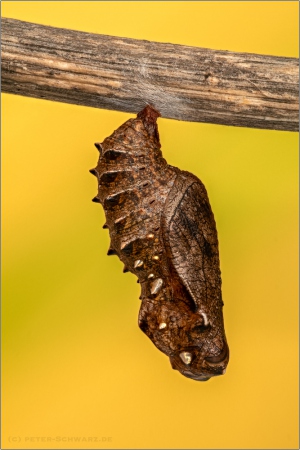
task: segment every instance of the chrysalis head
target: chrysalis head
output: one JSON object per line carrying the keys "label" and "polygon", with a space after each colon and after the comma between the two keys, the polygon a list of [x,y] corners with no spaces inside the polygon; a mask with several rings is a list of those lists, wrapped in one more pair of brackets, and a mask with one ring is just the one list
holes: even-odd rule
{"label": "chrysalis head", "polygon": [[171,299],[160,302],[145,299],[142,303],[139,316],[139,325],[160,351],[169,356],[172,368],[177,370],[183,375],[198,381],[207,381],[212,377],[224,374],[229,360],[229,351],[224,331],[222,317],[217,318],[213,315],[199,311],[192,311],[188,305],[183,301],[175,301]]}

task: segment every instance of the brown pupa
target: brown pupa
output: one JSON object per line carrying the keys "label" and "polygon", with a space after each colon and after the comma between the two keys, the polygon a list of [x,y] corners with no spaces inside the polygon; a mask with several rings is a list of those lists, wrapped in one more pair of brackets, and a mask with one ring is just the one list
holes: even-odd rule
{"label": "brown pupa", "polygon": [[91,172],[98,179],[98,194],[93,200],[103,206],[107,218],[103,228],[108,228],[111,242],[107,255],[117,255],[124,264],[124,272],[129,271],[136,275],[141,286],[141,304],[138,321],[141,329],[163,353],[169,356],[172,367],[187,377],[200,381],[205,381],[215,376],[224,374],[229,358],[229,351],[224,330],[217,232],[214,218],[205,187],[197,177],[190,173],[169,165],[162,156],[156,120],[160,115],[152,106],[147,106],[133,119],[128,120],[101,143],[95,144],[100,153],[98,164]]}

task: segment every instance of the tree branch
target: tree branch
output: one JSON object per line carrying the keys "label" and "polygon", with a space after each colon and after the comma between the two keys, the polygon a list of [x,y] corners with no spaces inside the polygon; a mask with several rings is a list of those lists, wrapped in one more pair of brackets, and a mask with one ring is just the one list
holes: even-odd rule
{"label": "tree branch", "polygon": [[269,129],[298,131],[298,94],[299,72],[297,59],[244,53],[237,53],[185,46],[100,35],[50,27],[11,19],[2,18],[2,91],[14,94],[100,108],[137,113],[147,104],[151,104],[161,113],[162,117],[180,120]]}

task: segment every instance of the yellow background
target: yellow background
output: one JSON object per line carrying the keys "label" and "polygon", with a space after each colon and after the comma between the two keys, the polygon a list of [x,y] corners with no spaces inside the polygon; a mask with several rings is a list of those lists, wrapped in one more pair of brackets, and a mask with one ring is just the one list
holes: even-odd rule
{"label": "yellow background", "polygon": [[[226,331],[231,351],[231,359],[225,376],[201,383],[185,378],[171,368],[168,358],[158,351],[137,326],[139,286],[131,274],[122,275],[122,263],[115,257],[106,257],[109,242],[107,230],[102,230],[104,215],[101,207],[89,201],[96,193],[96,181],[87,171],[96,165],[98,154],[92,143],[102,140],[132,115],[4,94],[2,98],[3,276],[3,448],[194,448],[271,449],[298,448],[297,255],[298,133],[218,126],[159,119],[162,150],[169,163],[195,173],[206,185],[216,219],[219,235]],[[298,57],[298,2],[2,2],[2,16],[90,32],[229,50]]]}

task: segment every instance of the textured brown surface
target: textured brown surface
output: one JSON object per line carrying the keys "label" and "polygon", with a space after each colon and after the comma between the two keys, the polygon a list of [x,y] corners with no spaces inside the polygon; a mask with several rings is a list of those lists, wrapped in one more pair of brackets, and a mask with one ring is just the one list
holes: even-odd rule
{"label": "textured brown surface", "polygon": [[204,122],[236,126],[295,131],[299,129],[299,64],[297,59],[246,53],[238,53],[186,46],[94,34],[46,26],[10,19],[3,18],[1,22],[2,92],[100,108],[137,113],[147,104],[153,104],[163,117],[187,121]]}
{"label": "textured brown surface", "polygon": [[90,171],[97,177],[99,184],[98,194],[93,200],[102,204],[106,215],[105,228],[109,229],[111,244],[107,254],[116,254],[124,263],[124,270],[136,274],[141,285],[141,306],[139,314],[139,326],[159,349],[169,356],[173,368],[190,378],[204,382],[211,377],[223,374],[229,359],[229,352],[224,331],[217,233],[214,219],[205,188],[196,176],[169,165],[162,157],[156,120],[160,114],[148,105],[135,119],[130,119],[100,144],[95,144],[100,152],[100,157],[96,168]]}

